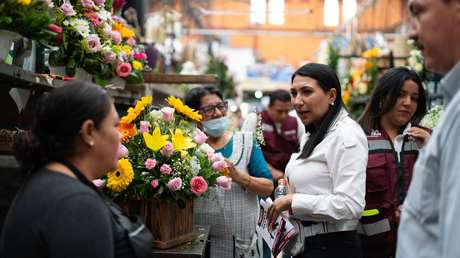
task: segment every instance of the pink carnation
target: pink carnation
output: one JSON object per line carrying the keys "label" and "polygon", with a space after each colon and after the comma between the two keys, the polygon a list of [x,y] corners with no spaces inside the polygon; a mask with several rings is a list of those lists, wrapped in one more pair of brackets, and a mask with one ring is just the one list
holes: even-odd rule
{"label": "pink carnation", "polygon": [[160,111],[162,114],[162,119],[165,121],[172,121],[174,118],[174,113],[175,109],[170,107],[163,107]]}
{"label": "pink carnation", "polygon": [[60,9],[66,17],[72,16],[76,15],[76,13],[73,8],[72,4],[68,2],[64,2],[60,7]]}
{"label": "pink carnation", "polygon": [[94,2],[91,0],[81,0],[81,5],[85,8],[94,8],[95,6]]}
{"label": "pink carnation", "polygon": [[172,170],[171,167],[167,164],[163,164],[160,168],[160,172],[166,175],[169,175],[170,174]]}
{"label": "pink carnation", "polygon": [[144,164],[145,166],[148,170],[151,170],[156,166],[157,162],[155,159],[152,159],[148,158],[148,160],[147,158]]}
{"label": "pink carnation", "polygon": [[138,60],[143,60],[147,58],[146,54],[141,52],[138,52],[134,53],[133,57]]}
{"label": "pink carnation", "polygon": [[127,157],[129,153],[128,149],[122,144],[119,144],[117,152],[117,156],[119,159],[122,158]]}
{"label": "pink carnation", "polygon": [[207,191],[208,187],[208,185],[204,178],[201,176],[196,176],[192,178],[190,182],[191,190],[196,196],[200,196]]}
{"label": "pink carnation", "polygon": [[209,160],[213,162],[220,161],[224,160],[224,158],[222,154],[220,153],[213,153],[209,156],[212,156],[207,158],[211,159]]}
{"label": "pink carnation", "polygon": [[131,65],[128,63],[120,63],[117,67],[116,72],[117,70],[117,75],[120,77],[125,77],[129,76],[132,70]]}
{"label": "pink carnation", "polygon": [[160,151],[161,154],[166,157],[170,157],[172,155],[173,151],[173,146],[172,144],[168,142]]}
{"label": "pink carnation", "polygon": [[140,131],[141,133],[148,132],[149,132],[151,124],[149,123],[151,122],[145,121],[141,121],[140,124]]}
{"label": "pink carnation", "polygon": [[182,182],[181,178],[176,177],[176,178],[171,179],[167,184],[168,189],[170,189],[172,191],[176,191],[180,189],[181,189],[182,186]]}
{"label": "pink carnation", "polygon": [[206,142],[207,138],[208,138],[206,134],[197,128],[195,131],[195,135],[193,139],[196,144],[200,145]]}
{"label": "pink carnation", "polygon": [[219,161],[217,161],[212,164],[212,168],[215,170],[222,172],[228,167],[227,163],[223,160]]}
{"label": "pink carnation", "polygon": [[225,190],[230,190],[231,188],[232,179],[229,177],[223,176],[219,176],[216,180],[218,186],[224,189]]}
{"label": "pink carnation", "polygon": [[159,183],[157,179],[155,179],[151,181],[151,187],[153,188],[157,188],[159,184]]}

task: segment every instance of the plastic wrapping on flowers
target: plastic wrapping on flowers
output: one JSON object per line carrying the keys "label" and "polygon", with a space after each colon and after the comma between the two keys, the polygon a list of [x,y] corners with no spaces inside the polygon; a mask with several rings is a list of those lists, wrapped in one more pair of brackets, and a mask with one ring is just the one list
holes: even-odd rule
{"label": "plastic wrapping on flowers", "polygon": [[151,97],[144,97],[137,101],[136,105],[128,109],[126,115],[120,119],[119,130],[122,136],[122,142],[119,151],[120,160],[117,171],[110,172],[106,179],[105,189],[113,198],[150,200],[155,199],[175,202],[188,200],[200,197],[207,196],[211,187],[220,186],[227,189],[231,179],[224,176],[227,169],[225,159],[205,143],[207,136],[196,127],[196,122],[201,121],[201,115],[181,102],[178,98],[171,97],[167,99],[169,106],[158,108],[153,107]]}
{"label": "plastic wrapping on flowers", "polygon": [[95,82],[101,85],[106,85],[111,78],[119,77],[132,84],[143,83],[141,73],[144,69],[146,58],[144,51],[143,45],[138,45],[135,39],[135,34],[124,19],[114,15],[111,11],[111,1],[101,0],[54,0],[56,12],[56,25],[62,27],[62,34],[57,41],[50,43],[58,47],[58,50],[50,54],[50,65],[55,66],[66,66],[67,70],[73,71],[77,68],[82,68],[95,77]]}

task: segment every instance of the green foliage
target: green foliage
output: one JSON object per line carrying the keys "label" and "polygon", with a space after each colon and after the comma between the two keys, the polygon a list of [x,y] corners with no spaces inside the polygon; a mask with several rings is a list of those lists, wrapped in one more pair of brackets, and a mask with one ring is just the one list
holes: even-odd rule
{"label": "green foliage", "polygon": [[223,61],[223,60],[213,57],[212,57],[209,62],[206,69],[205,73],[208,74],[213,74],[218,76],[218,82],[217,86],[225,98],[233,98],[236,96],[235,87],[235,83],[233,77],[228,71],[228,67]]}

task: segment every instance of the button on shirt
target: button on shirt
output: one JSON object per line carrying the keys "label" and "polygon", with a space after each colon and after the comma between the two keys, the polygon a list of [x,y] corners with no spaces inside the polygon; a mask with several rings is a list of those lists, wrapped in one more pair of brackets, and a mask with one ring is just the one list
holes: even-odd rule
{"label": "button on shirt", "polygon": [[460,257],[460,246],[458,242],[460,237],[460,124],[460,94],[458,90],[460,86],[460,61],[445,77],[441,82],[441,88],[446,104],[446,108],[437,126],[425,147],[420,150],[418,159],[415,165],[411,184],[404,205],[398,233],[397,258],[409,258],[418,257],[435,258]]}
{"label": "button on shirt", "polygon": [[[359,219],[365,205],[365,182],[368,148],[366,136],[360,126],[348,116],[347,112],[342,110],[324,138],[315,148],[310,156],[305,159],[297,159],[300,153],[293,153],[287,166],[285,175],[294,194],[291,206],[293,217],[301,220],[334,222],[346,220]],[[302,139],[301,147],[306,143],[310,134],[308,132]]]}

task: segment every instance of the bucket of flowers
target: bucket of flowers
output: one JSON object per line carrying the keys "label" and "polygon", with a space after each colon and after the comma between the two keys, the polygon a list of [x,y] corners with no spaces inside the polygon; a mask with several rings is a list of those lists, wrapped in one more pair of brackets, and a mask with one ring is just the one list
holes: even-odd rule
{"label": "bucket of flowers", "polygon": [[196,123],[202,119],[200,114],[182,103],[180,99],[173,97],[167,97],[168,106],[155,108],[152,104],[152,97],[146,96],[137,101],[136,105],[128,109],[126,115],[120,119],[119,130],[122,136],[122,144],[119,151],[121,158],[118,163],[117,171],[109,172],[106,179],[105,188],[113,198],[121,200],[140,200],[140,215],[155,237],[154,245],[159,248],[168,248],[175,244],[179,244],[193,238],[193,199],[207,197],[211,187],[221,187],[227,189],[231,186],[231,179],[226,176],[227,168],[222,155],[215,153],[213,149],[205,143],[207,136],[196,127]]}

